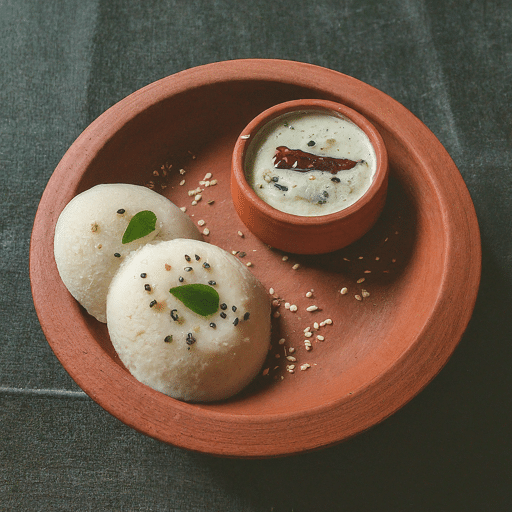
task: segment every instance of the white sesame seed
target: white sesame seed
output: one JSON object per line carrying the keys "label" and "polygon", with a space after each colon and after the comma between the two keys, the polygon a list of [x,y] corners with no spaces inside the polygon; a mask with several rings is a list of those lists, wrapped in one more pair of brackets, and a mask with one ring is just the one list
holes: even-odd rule
{"label": "white sesame seed", "polygon": [[179,184],[181,186],[183,186],[185,184],[185,180],[181,180]]}
{"label": "white sesame seed", "polygon": [[194,200],[196,201],[200,201],[202,197],[202,195],[201,194],[197,194],[196,196],[195,194]]}
{"label": "white sesame seed", "polygon": [[265,177],[264,175],[264,180],[268,183],[272,182],[271,181],[271,177],[267,175]]}
{"label": "white sesame seed", "polygon": [[311,365],[307,363],[305,363],[301,365],[300,368],[301,371],[304,371],[311,367]]}
{"label": "white sesame seed", "polygon": [[243,238],[244,238],[244,234],[240,231],[237,231],[238,236],[242,237]]}
{"label": "white sesame seed", "polygon": [[290,347],[288,350],[290,354],[295,352],[295,348],[294,347]]}
{"label": "white sesame seed", "polygon": [[325,340],[324,336],[320,335],[317,335],[317,339],[320,341],[324,341]]}
{"label": "white sesame seed", "polygon": [[301,265],[297,263],[293,265],[292,268],[293,270],[297,270],[300,266]]}
{"label": "white sesame seed", "polygon": [[275,299],[272,301],[272,305],[275,307],[279,307],[281,303],[280,302],[279,300]]}
{"label": "white sesame seed", "polygon": [[196,191],[194,190],[190,190],[187,192],[189,197],[190,197],[196,194]]}
{"label": "white sesame seed", "polygon": [[197,205],[197,201],[195,200],[194,199],[191,203],[192,207],[193,206]]}
{"label": "white sesame seed", "polygon": [[207,236],[210,234],[210,230],[207,228],[206,227],[203,231],[203,234]]}
{"label": "white sesame seed", "polygon": [[[295,373],[293,368],[287,368],[288,373],[293,373],[291,374]],[[293,364],[292,366],[294,366]]]}
{"label": "white sesame seed", "polygon": [[288,309],[290,309],[290,303],[288,302],[285,303],[285,308]]}
{"label": "white sesame seed", "polygon": [[308,346],[310,347],[312,346],[311,341],[309,339],[305,339],[304,342],[304,344],[307,348]]}
{"label": "white sesame seed", "polygon": [[182,176],[183,175],[186,173],[185,169],[180,169],[179,172]]}
{"label": "white sesame seed", "polygon": [[295,305],[290,305],[290,311],[292,312],[296,312],[298,309],[299,308]]}
{"label": "white sesame seed", "polygon": [[206,181],[205,180],[204,185],[205,188],[210,186],[210,181]]}
{"label": "white sesame seed", "polygon": [[308,307],[307,306],[306,311],[311,312],[315,311],[319,309],[316,305],[313,305]]}
{"label": "white sesame seed", "polygon": [[362,299],[362,297],[361,296],[356,294],[355,297],[356,300],[361,301]]}
{"label": "white sesame seed", "polygon": [[333,322],[332,319],[329,318],[324,321],[326,323],[324,324],[332,325]]}
{"label": "white sesame seed", "polygon": [[282,261],[286,261],[290,258],[286,255],[285,255],[282,257]]}
{"label": "white sesame seed", "polygon": [[313,325],[313,326],[315,329],[319,329],[319,325],[316,321]]}
{"label": "white sesame seed", "polygon": [[274,318],[278,318],[280,317],[280,313],[279,311],[275,311],[273,315]]}
{"label": "white sesame seed", "polygon": [[186,207],[182,207],[179,209],[183,212],[186,212],[187,207],[186,209]]}
{"label": "white sesame seed", "polygon": [[370,296],[370,294],[367,290],[363,289],[361,294],[363,298],[364,296],[365,298]]}
{"label": "white sesame seed", "polygon": [[326,325],[325,321],[321,321],[323,322],[320,322],[319,326],[322,327],[324,327]]}
{"label": "white sesame seed", "polygon": [[308,298],[310,298],[312,296],[312,292],[308,292],[304,295]]}
{"label": "white sesame seed", "polygon": [[312,332],[308,332],[310,331],[306,332],[303,334],[307,337],[311,337],[312,336]]}
{"label": "white sesame seed", "polygon": [[316,179],[316,177],[312,175],[312,176],[309,177],[309,180],[313,180],[312,181]]}
{"label": "white sesame seed", "polygon": [[251,267],[252,266],[252,262],[247,262],[246,265],[247,267]]}
{"label": "white sesame seed", "polygon": [[358,284],[359,284],[365,281],[365,278],[361,278],[356,281]]}
{"label": "white sesame seed", "polygon": [[278,342],[279,345],[283,345],[285,342],[285,338],[281,338]]}
{"label": "white sesame seed", "polygon": [[305,333],[310,331],[311,329],[311,327],[309,326],[305,328],[303,332]]}
{"label": "white sesame seed", "polygon": [[201,220],[198,221],[198,225],[200,226],[204,226],[205,225],[205,221],[201,219]]}
{"label": "white sesame seed", "polygon": [[250,134],[246,134],[248,135],[241,135],[240,138],[243,139],[248,139],[250,138]]}
{"label": "white sesame seed", "polygon": [[210,181],[210,186],[213,186],[217,184],[219,182],[215,179]]}
{"label": "white sesame seed", "polygon": [[294,362],[296,361],[296,358],[293,356],[288,356],[285,358],[289,361]]}
{"label": "white sesame seed", "polygon": [[272,295],[275,293],[275,290],[272,288],[269,289],[269,294]]}
{"label": "white sesame seed", "polygon": [[341,294],[344,295],[348,292],[348,289],[345,287],[343,287],[340,291]]}
{"label": "white sesame seed", "polygon": [[203,179],[203,180],[207,181],[205,180],[210,180],[212,178],[212,174],[213,173],[210,172],[206,173]]}
{"label": "white sesame seed", "polygon": [[199,180],[199,184],[203,186],[205,185],[205,181],[201,180],[200,182]]}

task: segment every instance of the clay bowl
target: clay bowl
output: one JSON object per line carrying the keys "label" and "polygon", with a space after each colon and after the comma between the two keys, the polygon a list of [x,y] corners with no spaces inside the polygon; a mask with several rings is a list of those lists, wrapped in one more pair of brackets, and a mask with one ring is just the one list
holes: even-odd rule
{"label": "clay bowl", "polygon": [[[151,437],[190,450],[231,457],[271,457],[303,452],[338,443],[377,424],[408,402],[440,371],[458,344],[472,314],[480,277],[480,238],[474,208],[460,173],[436,137],[410,112],[387,95],[355,79],[327,69],[295,62],[268,60],[243,60],[218,63],[191,69],[153,83],[117,103],[86,128],[63,157],[46,186],[35,217],[30,250],[30,276],[35,307],[44,333],[53,351],[74,380],[95,401],[122,422]],[[59,278],[53,255],[53,233],[59,213],[76,194],[98,183],[125,182],[150,186],[186,209],[193,221],[205,220],[209,233],[204,239],[237,254],[233,256],[251,264],[250,269],[281,304],[279,317],[273,317],[272,349],[263,374],[241,394],[228,401],[209,404],[192,404],[176,401],[136,381],[123,366],[112,347],[106,327],[87,314],[70,295]],[[276,104],[303,98],[315,98],[339,102],[364,115],[382,135],[388,152],[390,173],[386,205],[376,224],[366,235],[346,248],[324,255],[291,255],[270,248],[247,230],[235,211],[229,191],[232,151],[244,127],[258,114]],[[202,200],[193,206],[188,195],[210,171],[218,184],[204,188]],[[283,348],[295,347],[296,367],[293,374],[287,371]],[[304,337],[304,328],[331,319],[310,338]],[[294,313],[285,308],[284,301],[298,306]],[[313,350],[307,351],[303,340],[311,340]],[[309,313],[306,308],[314,303],[319,309]]]}
{"label": "clay bowl", "polygon": [[[388,180],[388,158],[383,139],[375,128],[366,118],[350,108],[335,102],[316,99],[303,99],[287,102],[271,107],[252,120],[242,132],[235,145],[233,155],[231,175],[231,192],[234,205],[239,217],[251,232],[264,242],[272,247],[285,251],[298,254],[322,254],[343,248],[362,237],[374,225],[384,206]],[[258,143],[258,134],[276,120],[287,114],[319,111],[348,119],[364,131],[370,140],[376,155],[376,170],[371,186],[361,198],[349,207],[327,215],[311,217],[290,214],[277,210],[259,197],[246,179],[247,159],[251,146]]]}

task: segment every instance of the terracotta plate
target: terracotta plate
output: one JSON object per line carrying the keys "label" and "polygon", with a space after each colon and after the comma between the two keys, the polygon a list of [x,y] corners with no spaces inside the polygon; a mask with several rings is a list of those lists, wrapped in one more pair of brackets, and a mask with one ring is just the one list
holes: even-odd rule
{"label": "terracotta plate", "polygon": [[[268,60],[247,60],[216,63],[184,71],[149,85],[122,100],[94,121],[71,146],[52,176],[43,195],[35,219],[30,252],[30,272],[35,307],[49,344],[70,375],[91,398],[124,423],[161,441],[192,450],[233,457],[266,457],[296,453],[335,444],[380,422],[416,395],[443,367],[466,329],[475,303],[480,275],[481,254],[478,226],[472,202],[458,170],[436,137],[408,110],[383,93],[355,79],[333,71],[303,63]],[[123,367],[112,348],[105,325],[93,320],[70,296],[58,276],[53,255],[53,231],[59,213],[74,195],[96,184],[108,182],[151,183],[155,189],[183,207],[195,221],[204,220],[211,233],[205,239],[230,251],[236,251],[268,289],[274,288],[281,316],[273,319],[273,345],[263,374],[242,394],[226,402],[204,405],[180,403],[137,382]],[[244,229],[231,204],[229,185],[231,151],[240,132],[254,116],[274,104],[298,98],[321,98],[341,102],[367,116],[384,138],[390,158],[389,194],[383,215],[371,231],[353,246],[324,256],[293,256],[270,249],[249,233],[236,234]],[[204,189],[202,200],[194,207],[187,192],[195,188],[209,171],[219,183]],[[285,360],[291,346],[296,361]],[[303,334],[306,326],[316,333],[309,338]],[[298,306],[295,313],[286,308],[285,302]],[[310,304],[320,307],[316,312],[305,311]],[[328,318],[333,323],[313,328]],[[292,374],[285,367],[296,364]],[[304,295],[313,288],[311,298]]]}

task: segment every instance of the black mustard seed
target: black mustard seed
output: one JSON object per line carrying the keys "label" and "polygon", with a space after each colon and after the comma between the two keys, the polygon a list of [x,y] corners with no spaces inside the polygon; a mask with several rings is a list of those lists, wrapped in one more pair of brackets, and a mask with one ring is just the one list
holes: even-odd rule
{"label": "black mustard seed", "polygon": [[146,278],[147,276],[147,274],[145,273],[141,273],[140,276],[142,278]]}
{"label": "black mustard seed", "polygon": [[227,308],[227,304],[223,303],[221,305],[220,303],[220,307],[222,310],[226,310]]}
{"label": "black mustard seed", "polygon": [[120,253],[114,253],[114,257],[118,258],[121,257]]}
{"label": "black mustard seed", "polygon": [[189,261],[190,263],[191,259],[189,255],[185,255],[185,258],[188,263]]}
{"label": "black mustard seed", "polygon": [[211,280],[207,282],[209,283],[208,284],[212,286],[215,286],[216,285],[216,281],[212,280]]}
{"label": "black mustard seed", "polygon": [[225,312],[221,312],[220,314],[221,318],[225,319],[227,316]]}
{"label": "black mustard seed", "polygon": [[144,287],[145,290],[149,292],[150,290],[151,292],[151,285],[147,284],[145,284]]}

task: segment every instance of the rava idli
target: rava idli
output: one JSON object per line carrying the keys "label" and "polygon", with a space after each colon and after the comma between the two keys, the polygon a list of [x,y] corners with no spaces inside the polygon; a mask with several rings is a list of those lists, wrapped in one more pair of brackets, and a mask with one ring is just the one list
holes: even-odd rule
{"label": "rava idli", "polygon": [[264,363],[270,342],[270,299],[262,285],[240,261],[219,247],[195,240],[173,240],[143,247],[131,255],[121,267],[112,281],[107,300],[107,326],[112,343],[124,365],[137,380],[174,398],[187,401],[211,401],[224,399],[236,394],[256,376]]}
{"label": "rava idli", "polygon": [[112,278],[122,262],[131,252],[143,245],[163,240],[171,240],[175,238],[185,238],[202,239],[200,233],[190,218],[166,198],[145,187],[128,184],[101,184],[83,192],[72,199],[59,216],[55,229],[54,246],[55,259],[59,273],[66,287],[73,296],[89,313],[102,322],[106,322],[106,296]]}

